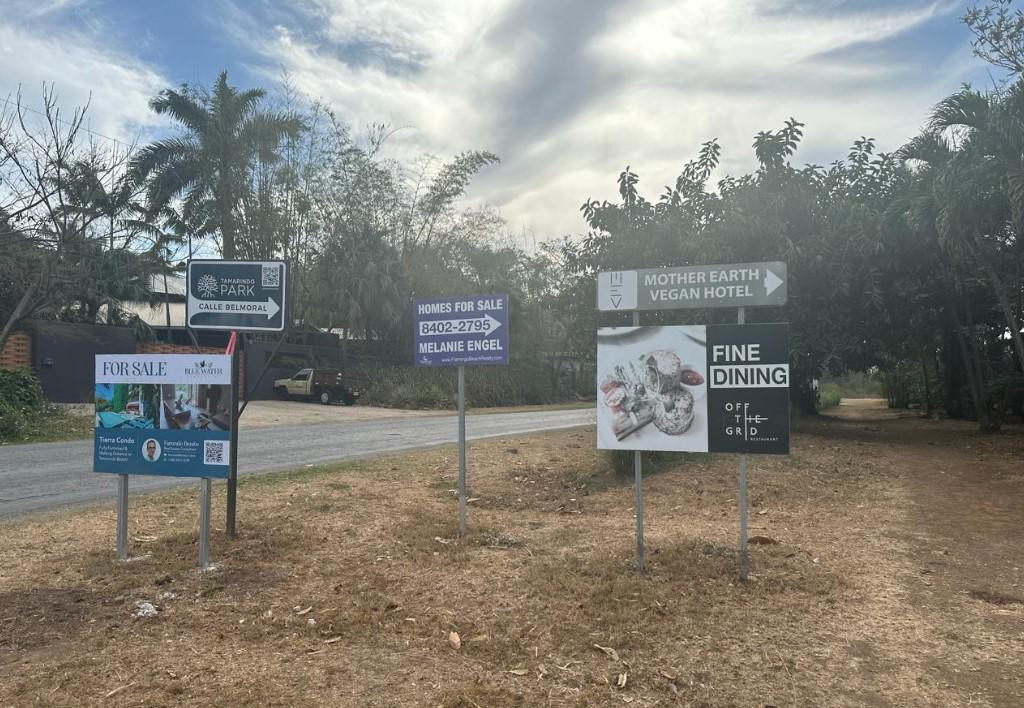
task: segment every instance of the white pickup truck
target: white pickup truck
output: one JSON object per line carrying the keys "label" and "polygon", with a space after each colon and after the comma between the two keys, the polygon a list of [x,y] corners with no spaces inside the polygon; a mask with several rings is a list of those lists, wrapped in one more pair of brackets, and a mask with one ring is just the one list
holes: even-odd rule
{"label": "white pickup truck", "polygon": [[292,397],[316,400],[325,405],[337,401],[347,405],[353,405],[360,397],[361,392],[345,384],[341,370],[326,368],[306,368],[299,370],[292,377],[274,380],[274,390],[279,399],[285,400]]}

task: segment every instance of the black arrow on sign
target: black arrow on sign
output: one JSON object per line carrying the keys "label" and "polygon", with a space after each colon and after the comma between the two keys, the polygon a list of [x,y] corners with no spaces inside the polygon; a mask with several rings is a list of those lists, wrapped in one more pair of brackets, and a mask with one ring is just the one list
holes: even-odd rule
{"label": "black arrow on sign", "polygon": [[622,299],[622,297],[617,295],[610,298],[614,308],[618,308],[620,304]]}

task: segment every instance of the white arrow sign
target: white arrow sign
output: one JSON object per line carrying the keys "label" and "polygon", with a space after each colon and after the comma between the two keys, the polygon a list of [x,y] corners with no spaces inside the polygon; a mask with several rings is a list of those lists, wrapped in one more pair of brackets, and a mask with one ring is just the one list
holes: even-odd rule
{"label": "white arrow sign", "polygon": [[268,320],[276,315],[280,310],[280,306],[272,299],[268,298],[265,302],[226,301],[220,300],[195,300],[194,306],[195,310],[191,317],[205,313],[218,313],[266,315]]}
{"label": "white arrow sign", "polygon": [[465,334],[478,334],[486,336],[491,334],[501,326],[501,322],[488,314],[482,317],[448,320],[428,320],[419,322],[420,336],[439,336]]}
{"label": "white arrow sign", "polygon": [[772,294],[784,281],[771,271],[766,269],[766,275],[764,280],[764,284],[766,289],[766,295]]}

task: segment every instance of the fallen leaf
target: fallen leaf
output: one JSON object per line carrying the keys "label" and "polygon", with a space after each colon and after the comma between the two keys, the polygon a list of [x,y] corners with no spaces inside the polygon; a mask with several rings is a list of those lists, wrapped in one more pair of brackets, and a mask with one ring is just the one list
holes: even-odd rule
{"label": "fallen leaf", "polygon": [[451,631],[448,636],[448,640],[451,646],[456,650],[460,649],[461,645],[461,640],[459,635],[457,632]]}
{"label": "fallen leaf", "polygon": [[593,645],[593,646],[607,655],[615,661],[621,661],[617,652],[614,648],[606,647],[596,644]]}
{"label": "fallen leaf", "polygon": [[467,641],[476,643],[477,642],[484,642],[489,639],[488,635],[484,634],[472,637]]}
{"label": "fallen leaf", "polygon": [[527,669],[517,668],[519,669],[511,669],[508,673],[518,676],[524,676],[529,673]]}
{"label": "fallen leaf", "polygon": [[340,641],[341,641],[342,637],[340,636],[335,636],[324,641],[324,644],[328,644],[327,645],[336,643]]}
{"label": "fallen leaf", "polygon": [[670,681],[675,681],[676,677],[669,673],[663,670],[662,669],[659,673],[659,674]]}
{"label": "fallen leaf", "polygon": [[628,679],[627,672],[623,672],[618,675],[617,683],[616,684],[618,688],[622,689],[626,687]]}
{"label": "fallen leaf", "polygon": [[309,606],[305,608],[297,611],[296,613],[298,616],[302,616],[309,613],[312,609],[312,606]]}

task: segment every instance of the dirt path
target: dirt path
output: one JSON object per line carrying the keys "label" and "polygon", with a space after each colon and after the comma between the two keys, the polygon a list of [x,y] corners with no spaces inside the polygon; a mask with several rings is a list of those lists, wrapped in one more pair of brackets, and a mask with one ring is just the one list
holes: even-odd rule
{"label": "dirt path", "polygon": [[[900,599],[926,629],[912,638],[919,646],[918,670],[964,692],[980,705],[1024,706],[1024,506],[1024,437],[1019,427],[999,435],[980,435],[971,423],[923,420],[913,413],[888,411],[883,400],[865,399],[846,401],[826,419],[809,427],[819,433],[856,440],[867,446],[873,456],[884,459],[895,483],[891,490],[893,527],[880,530],[902,546],[898,575]],[[869,642],[857,646],[869,670],[884,670],[885,663],[900,657],[880,656]]]}

